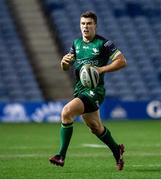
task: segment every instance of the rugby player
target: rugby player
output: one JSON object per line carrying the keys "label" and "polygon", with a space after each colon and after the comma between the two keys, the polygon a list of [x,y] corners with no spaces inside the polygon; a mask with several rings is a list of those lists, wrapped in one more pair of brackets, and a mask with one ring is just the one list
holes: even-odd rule
{"label": "rugby player", "polygon": [[[97,136],[102,142],[106,144],[109,149],[111,150],[113,155],[116,162],[116,166],[118,170],[122,170],[124,166],[123,154],[124,152],[124,144],[119,144],[115,141],[110,132],[103,124],[100,118],[99,109],[100,104],[102,103],[105,97],[104,78],[104,74],[118,70],[125,67],[127,65],[126,60],[124,56],[119,49],[117,49],[113,42],[103,37],[96,34],[97,24],[97,17],[95,13],[88,11],[81,14],[80,19],[80,28],[82,35],[80,38],[75,39],[69,53],[64,56],[61,61],[61,67],[63,71],[69,70],[70,66],[74,66],[76,79],[74,91],[74,98],[68,103],[64,107],[61,114],[61,118],[60,141],[61,139],[59,152],[55,155],[49,158],[49,161],[53,164],[60,166],[64,166],[67,150],[72,136],[73,128],[73,118],[76,116],[81,115],[86,124],[91,130],[91,132]],[[100,78],[98,86],[94,89],[89,89],[85,87],[81,84],[79,76],[79,72],[81,68],[84,64],[91,64],[97,67],[97,71],[99,72]]]}

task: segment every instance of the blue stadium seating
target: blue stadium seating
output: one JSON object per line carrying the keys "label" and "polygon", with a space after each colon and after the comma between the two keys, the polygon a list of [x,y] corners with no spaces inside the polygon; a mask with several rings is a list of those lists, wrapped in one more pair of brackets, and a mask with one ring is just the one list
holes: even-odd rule
{"label": "blue stadium seating", "polygon": [[3,101],[39,101],[43,100],[43,97],[37,83],[35,78],[31,67],[29,63],[29,59],[28,58],[21,42],[21,40],[17,32],[15,24],[13,22],[12,16],[11,16],[7,5],[5,0],[1,0],[0,3],[0,100]]}
{"label": "blue stadium seating", "polygon": [[161,55],[160,51],[161,43],[161,25],[160,21],[161,17],[161,10],[160,12],[161,5],[160,0],[142,0],[138,1],[134,0],[94,0],[90,1],[80,0],[64,0],[60,1],[50,0],[44,0],[44,1],[51,12],[50,17],[58,34],[57,34],[64,48],[64,53],[68,52],[69,48],[71,45],[73,38],[80,35],[79,28],[79,17],[82,11],[91,10],[97,13],[99,19],[98,28],[98,33],[112,40],[125,55],[128,61],[128,67],[125,69],[116,73],[112,73],[106,74],[105,78],[106,92],[107,96],[114,96],[124,100],[140,100],[161,99]]}
{"label": "blue stadium seating", "polygon": [[[161,4],[160,0],[142,0],[138,1],[134,0],[94,0],[90,1],[80,0],[44,0],[47,9],[63,48],[63,53],[67,53],[74,37],[80,36],[79,23],[80,14],[84,11],[91,10],[97,13],[98,17],[98,33],[113,41],[124,54],[128,61],[128,67],[123,70],[116,73],[109,73],[105,75],[106,96],[117,97],[124,100],[142,100],[161,99],[161,55],[160,51],[161,43],[161,25],[160,21],[161,17]],[[30,100],[43,100],[43,97],[37,83],[29,61],[14,24],[5,0],[1,0],[0,3],[0,100],[3,101],[17,100],[21,101]]]}

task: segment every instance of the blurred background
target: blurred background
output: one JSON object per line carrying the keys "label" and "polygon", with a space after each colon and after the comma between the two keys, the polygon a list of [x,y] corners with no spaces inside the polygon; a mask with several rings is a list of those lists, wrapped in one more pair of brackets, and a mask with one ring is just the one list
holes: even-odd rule
{"label": "blurred background", "polygon": [[60,61],[63,55],[68,52],[71,46],[73,39],[80,36],[79,23],[80,14],[87,10],[94,11],[98,17],[98,34],[99,34],[113,41],[117,47],[121,50],[127,59],[128,67],[120,71],[106,74],[105,76],[106,98],[101,108],[101,116],[103,120],[112,119],[157,119],[161,120],[161,26],[161,0],[66,0],[0,0],[0,122],[33,121],[40,122],[45,121],[54,122],[60,120],[60,113],[63,106],[68,100],[72,98],[73,84],[73,76],[72,71],[68,72],[63,72],[60,68]]}

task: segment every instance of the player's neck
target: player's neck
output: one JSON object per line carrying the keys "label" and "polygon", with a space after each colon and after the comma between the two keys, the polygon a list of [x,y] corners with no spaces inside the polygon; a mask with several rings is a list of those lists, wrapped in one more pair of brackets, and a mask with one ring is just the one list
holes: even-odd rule
{"label": "player's neck", "polygon": [[84,37],[83,35],[83,41],[87,43],[91,42],[93,40],[95,36],[96,35],[89,37]]}

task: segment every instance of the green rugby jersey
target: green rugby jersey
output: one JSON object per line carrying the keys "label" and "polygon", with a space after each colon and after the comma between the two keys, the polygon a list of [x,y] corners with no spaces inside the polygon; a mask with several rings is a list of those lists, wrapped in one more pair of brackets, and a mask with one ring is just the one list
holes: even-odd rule
{"label": "green rugby jersey", "polygon": [[[80,38],[75,39],[73,42],[73,44],[70,50],[70,53],[74,54],[74,58],[75,56],[73,63],[74,68],[76,77],[76,80],[74,90],[74,95],[76,96],[85,91],[88,91],[89,89],[85,87],[81,84],[79,76],[79,72],[81,68],[84,64],[89,64],[100,67],[105,65],[110,61],[108,60],[113,60],[113,58],[116,54],[120,52],[115,46],[112,41],[108,40],[101,36],[97,35],[96,35],[94,39],[88,43],[83,41],[82,37]],[[104,83],[104,75],[103,72],[100,76],[99,84],[98,85],[93,91],[98,93],[98,94],[102,95],[102,97],[103,99],[105,94]]]}

